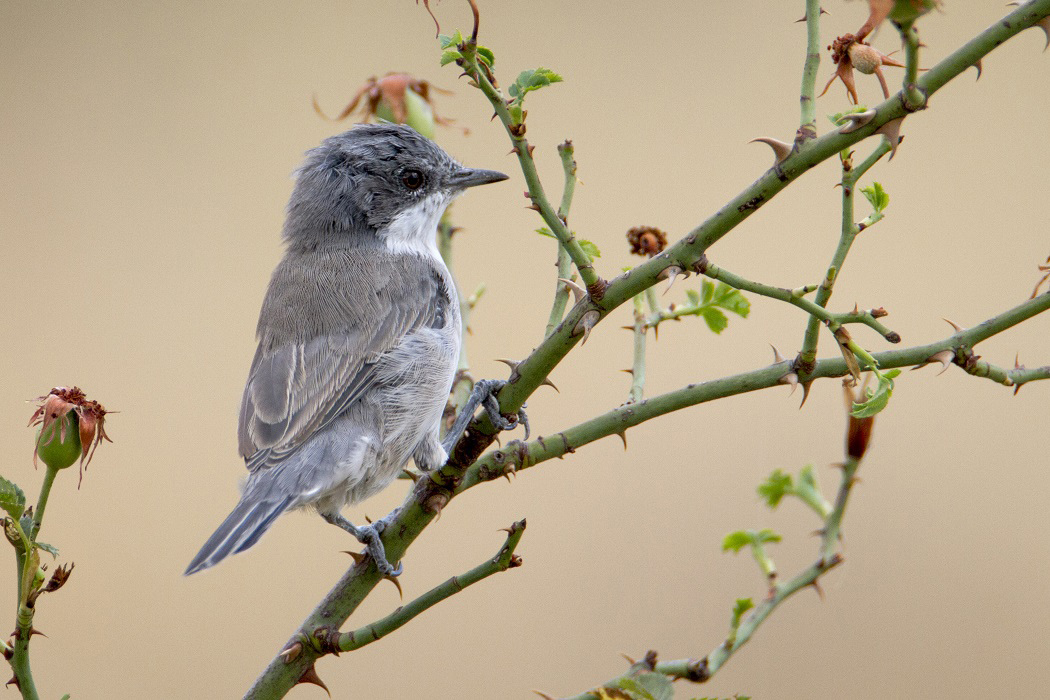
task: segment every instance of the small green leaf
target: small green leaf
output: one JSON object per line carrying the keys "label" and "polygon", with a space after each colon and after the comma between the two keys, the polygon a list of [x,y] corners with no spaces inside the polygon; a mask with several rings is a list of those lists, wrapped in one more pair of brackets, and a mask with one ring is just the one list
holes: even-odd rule
{"label": "small green leaf", "polygon": [[616,679],[603,687],[601,691],[608,690],[613,692],[602,692],[598,695],[601,700],[642,700],[653,700],[652,695],[647,692],[638,682],[634,677],[624,677]]}
{"label": "small green leaf", "polygon": [[580,246],[587,255],[593,259],[602,257],[599,249],[592,241],[581,239],[579,241]]}
{"label": "small green leaf", "polygon": [[490,68],[494,67],[495,58],[493,52],[486,47],[481,46],[477,46],[476,51],[478,58]]}
{"label": "small green leaf", "polygon": [[900,374],[899,370],[893,370],[883,373],[875,390],[868,389],[868,398],[863,402],[859,402],[854,404],[851,414],[854,418],[865,418],[873,416],[885,409],[892,395],[894,387],[893,378]]}
{"label": "small green leaf", "polygon": [[713,297],[715,287],[712,281],[705,279],[702,283],[702,299],[705,304],[709,303]]}
{"label": "small green leaf", "polygon": [[536,229],[536,233],[551,238],[557,238],[549,229],[545,227],[540,228]]}
{"label": "small green leaf", "polygon": [[724,313],[713,307],[709,307],[702,310],[701,314],[711,331],[719,335],[728,325],[728,319]]}
{"label": "small green leaf", "polygon": [[790,495],[793,491],[793,478],[788,474],[778,469],[771,474],[767,480],[760,485],[757,490],[759,495],[764,499],[770,508],[776,508],[785,495]]}
{"label": "small green leaf", "polygon": [[542,67],[532,70],[526,70],[521,72],[516,80],[508,89],[509,94],[520,104],[521,101],[528,92],[540,89],[554,83],[564,81],[561,76],[548,69]]}
{"label": "small green leaf", "polygon": [[736,314],[744,318],[748,316],[750,309],[750,302],[740,291],[724,283],[720,282],[714,293],[712,300],[713,304]]}
{"label": "small green leaf", "polygon": [[459,51],[449,49],[444,51],[441,57],[440,65],[444,66],[457,60],[463,57]]}
{"label": "small green leaf", "polygon": [[699,293],[692,289],[686,289],[686,295],[689,301],[692,306],[700,306],[702,302],[701,303],[701,298]]}
{"label": "small green leaf", "polygon": [[873,184],[867,187],[860,189],[873,208],[876,213],[882,213],[889,203],[889,196],[885,191],[879,182],[873,182]]}
{"label": "small green leaf", "polygon": [[1,476],[0,477],[0,507],[15,519],[19,518],[25,510],[25,497],[24,493],[19,486]]}
{"label": "small green leaf", "polygon": [[750,545],[753,540],[748,531],[736,531],[725,536],[722,545],[722,551],[731,551],[737,552],[744,547]]}
{"label": "small green leaf", "polygon": [[[622,691],[631,700],[673,700],[673,690],[672,681],[664,674],[652,672],[645,672],[635,676],[628,676],[617,679],[603,687]],[[603,697],[614,698],[620,698],[624,696],[611,694]]]}
{"label": "small green leaf", "polygon": [[58,550],[53,546],[39,541],[34,543],[36,547],[45,551],[51,554],[52,556],[57,558],[58,554]]}
{"label": "small green leaf", "polygon": [[463,43],[464,39],[460,31],[458,30],[452,35],[441,35],[438,37],[441,49],[446,49]]}
{"label": "small green leaf", "polygon": [[754,604],[751,598],[736,599],[736,601],[732,612],[731,629],[736,630],[739,626],[741,619],[746,612],[754,607]]}
{"label": "small green leaf", "polygon": [[781,541],[781,536],[769,529],[764,529],[760,531],[749,530],[743,531],[737,531],[729,534],[724,538],[722,547],[723,551],[727,551],[731,550],[737,552],[745,546],[752,545],[760,545],[766,543],[773,543]]}

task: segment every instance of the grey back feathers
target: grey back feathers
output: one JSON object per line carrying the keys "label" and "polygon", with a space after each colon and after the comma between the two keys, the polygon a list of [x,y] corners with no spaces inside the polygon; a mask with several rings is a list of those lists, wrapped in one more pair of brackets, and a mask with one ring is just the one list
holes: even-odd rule
{"label": "grey back feathers", "polygon": [[466,187],[506,179],[501,173],[463,168],[433,143],[406,126],[362,124],[311,149],[298,173],[283,232],[287,250],[270,281],[257,326],[258,346],[243,393],[238,430],[239,448],[250,473],[239,503],[190,563],[187,574],[212,566],[229,554],[251,547],[285,509],[312,505],[330,520],[343,508],[384,488],[411,457],[424,469],[439,466],[447,458],[437,435],[457,363],[461,334],[458,300],[452,279],[435,248],[436,224],[450,201]]}

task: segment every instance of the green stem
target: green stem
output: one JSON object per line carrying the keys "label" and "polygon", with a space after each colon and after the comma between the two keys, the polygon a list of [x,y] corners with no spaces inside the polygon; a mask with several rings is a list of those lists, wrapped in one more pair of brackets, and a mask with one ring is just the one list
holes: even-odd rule
{"label": "green stem", "polygon": [[[455,493],[460,493],[482,482],[496,479],[511,471],[521,471],[554,458],[559,458],[601,438],[622,434],[628,429],[662,415],[726,397],[779,386],[785,371],[785,362],[740,374],[691,385],[660,395],[647,398],[636,404],[621,406],[560,432],[537,438],[527,443],[516,441],[502,449],[488,452],[467,469]],[[865,355],[881,369],[918,366],[940,351],[969,348],[1009,328],[1050,309],[1050,291],[979,324],[930,344]],[[842,357],[818,360],[810,376],[815,379],[846,376],[848,369]],[[1033,372],[1032,380],[1050,378],[1050,373]]]}
{"label": "green stem", "polygon": [[489,576],[520,565],[521,560],[513,554],[525,529],[525,521],[521,520],[508,528],[508,537],[499,552],[494,557],[465,573],[453,577],[407,604],[398,608],[391,614],[377,621],[350,632],[340,634],[337,641],[338,651],[345,652],[352,651],[372,643],[396,630],[429,608]]}
{"label": "green stem", "polygon": [[917,29],[913,23],[909,23],[900,27],[900,31],[905,49],[905,75],[903,85],[903,94],[908,104],[908,108],[912,110],[922,109],[925,105],[926,99],[921,90],[917,89],[917,84],[919,69],[919,63],[920,41]]}
{"label": "green stem", "polygon": [[[549,337],[564,317],[569,297],[569,289],[561,279],[571,279],[571,262],[567,249],[559,244],[557,255],[557,279],[554,299],[544,337]],[[563,221],[567,221],[575,189],[577,166],[574,157],[574,150],[571,141],[565,140],[557,149],[562,162],[565,179],[562,197],[557,216]]]}
{"label": "green stem", "polygon": [[[876,162],[890,152],[891,148],[884,138],[867,158],[857,167],[853,167],[851,157],[847,154],[842,161],[840,238],[824,278],[817,290],[814,302],[818,307],[826,307],[832,295],[835,282],[855,240],[861,229],[855,222],[855,191],[857,182]],[[807,325],[798,359],[799,368],[804,375],[816,359],[819,339],[819,317],[811,316]]]}
{"label": "green stem", "polygon": [[832,331],[848,323],[862,323],[876,330],[891,342],[899,342],[900,338],[898,334],[882,325],[868,312],[838,314],[829,312],[823,307],[797,294],[796,290],[772,286],[752,281],[709,263],[702,270],[702,274],[725,283],[732,287],[791,304],[810,314],[810,323],[816,323],[818,328],[820,323],[824,323]]}
{"label": "green stem", "polygon": [[46,506],[53,483],[57,475],[58,470],[48,466],[46,470],[42,484],[40,494],[34,512],[32,524],[32,531],[28,533],[31,540],[35,542],[38,533],[41,527]]}
{"label": "green stem", "polygon": [[632,378],[627,404],[636,403],[642,400],[644,393],[646,362],[646,340],[647,328],[646,317],[642,295],[635,295],[634,300],[633,353],[632,367],[630,371]]}
{"label": "green stem", "polygon": [[539,177],[532,154],[532,147],[524,136],[524,124],[516,124],[509,112],[506,99],[493,84],[486,73],[478,67],[475,45],[467,42],[458,47],[463,57],[463,68],[489,101],[506,130],[518,159],[533,206],[540,214],[568,254],[592,296],[600,298],[606,285],[594,269],[593,262],[549,202]]}
{"label": "green stem", "polygon": [[29,654],[29,644],[32,634],[33,610],[20,603],[17,616],[17,625],[12,657],[9,661],[13,671],[17,686],[24,700],[39,700],[39,696],[31,670]]}
{"label": "green stem", "polygon": [[819,23],[821,11],[820,0],[806,0],[807,51],[802,76],[800,103],[801,111],[800,126],[796,140],[799,144],[816,137],[816,119],[815,112],[816,82],[820,61],[820,40]]}
{"label": "green stem", "polygon": [[848,457],[842,465],[842,478],[834,507],[825,522],[822,535],[822,560],[829,561],[834,557],[840,541],[841,525],[848,499],[855,481],[854,476],[861,460],[852,457]]}

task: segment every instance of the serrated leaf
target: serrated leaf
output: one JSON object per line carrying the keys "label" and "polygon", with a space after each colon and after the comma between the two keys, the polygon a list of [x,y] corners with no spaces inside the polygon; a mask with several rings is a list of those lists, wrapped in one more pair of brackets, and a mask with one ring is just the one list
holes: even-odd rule
{"label": "serrated leaf", "polygon": [[877,386],[874,390],[868,389],[868,397],[866,401],[854,404],[851,414],[854,418],[867,418],[877,414],[886,408],[894,388],[893,378],[900,372],[891,376],[891,370],[882,375]]}
{"label": "serrated leaf", "polygon": [[686,295],[690,302],[694,306],[699,306],[701,303],[701,298],[699,293],[692,289],[686,289]]}
{"label": "serrated leaf", "polygon": [[579,242],[580,246],[587,255],[593,259],[601,257],[600,249],[590,240],[580,239]]}
{"label": "serrated leaf", "polygon": [[51,545],[39,541],[34,543],[36,547],[50,553],[53,557],[57,558],[59,553],[57,548]]}
{"label": "serrated leaf", "polygon": [[[672,682],[666,675],[654,672],[645,672],[635,676],[622,677],[605,686],[604,690],[617,690],[622,691],[632,700],[673,700],[673,687]],[[610,694],[605,697],[613,698],[618,697]],[[622,700],[623,696],[618,699]]]}
{"label": "serrated leaf", "polygon": [[753,599],[749,598],[745,598],[736,600],[732,613],[731,627],[735,630],[738,626],[742,617],[746,612],[754,607]]}
{"label": "serrated leaf", "polygon": [[702,299],[705,304],[710,302],[713,297],[715,286],[710,280],[705,279],[702,283]]}
{"label": "serrated leaf", "polygon": [[562,77],[549,69],[541,67],[540,68],[527,70],[521,72],[516,80],[508,89],[509,95],[520,103],[526,93],[540,89],[554,83],[563,81]]}
{"label": "serrated leaf", "polygon": [[439,44],[442,49],[446,49],[453,46],[457,46],[464,41],[462,34],[458,29],[453,35],[439,35]]}
{"label": "serrated leaf", "polygon": [[740,291],[724,283],[720,282],[714,293],[713,299],[713,303],[720,307],[736,314],[744,318],[748,316],[750,309],[750,302]]}
{"label": "serrated leaf", "polygon": [[477,46],[476,51],[478,58],[490,68],[494,67],[495,58],[493,52],[485,46]]}
{"label": "serrated leaf", "polygon": [[793,479],[790,475],[777,468],[769,477],[766,481],[759,485],[757,489],[758,493],[766,502],[770,508],[776,508],[785,495],[790,494],[793,490]]}
{"label": "serrated leaf", "polygon": [[799,477],[799,489],[805,489],[813,491],[819,491],[819,487],[817,483],[816,476],[811,465],[806,465],[800,470]]}
{"label": "serrated leaf", "polygon": [[722,551],[730,551],[739,552],[742,548],[751,544],[753,540],[749,531],[737,531],[727,534],[722,542]]}
{"label": "serrated leaf", "polygon": [[713,307],[709,307],[702,310],[701,314],[710,330],[719,335],[728,325],[728,319],[724,313]]}
{"label": "serrated leaf", "polygon": [[459,51],[453,50],[445,50],[441,56],[440,65],[444,66],[457,60],[463,57]]}
{"label": "serrated leaf", "polygon": [[889,203],[889,196],[885,191],[880,182],[874,182],[869,186],[861,189],[862,193],[869,202],[876,213],[882,213]]}
{"label": "serrated leaf", "polygon": [[0,476],[0,507],[15,519],[19,518],[25,510],[25,495],[18,485]]}

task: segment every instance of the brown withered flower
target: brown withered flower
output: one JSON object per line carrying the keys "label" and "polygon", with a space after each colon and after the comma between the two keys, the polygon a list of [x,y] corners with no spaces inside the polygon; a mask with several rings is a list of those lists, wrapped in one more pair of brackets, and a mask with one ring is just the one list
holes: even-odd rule
{"label": "brown withered flower", "polygon": [[366,122],[375,117],[400,124],[407,124],[429,139],[433,137],[435,123],[444,126],[452,126],[452,120],[441,117],[434,112],[431,91],[449,95],[453,93],[434,86],[427,81],[413,78],[410,74],[392,72],[381,78],[371,77],[365,82],[338,116],[331,118],[325,114],[314,96],[313,107],[320,116],[331,121],[340,121],[350,116],[363,101],[362,120]]}
{"label": "brown withered flower", "polygon": [[859,103],[853,72],[854,68],[859,72],[866,75],[875,74],[878,78],[885,98],[889,97],[889,89],[881,69],[882,65],[905,67],[901,63],[880,52],[864,42],[857,36],[848,33],[835,39],[828,49],[832,55],[832,60],[837,66],[836,71],[823,90],[821,96],[826,93],[837,77],[846,87],[849,100],[854,104]]}
{"label": "brown withered flower", "polygon": [[[77,387],[54,387],[48,395],[37,398],[40,403],[30,420],[29,426],[40,425],[40,435],[34,451],[34,464],[39,456],[51,465],[41,453],[49,449],[68,449],[72,446],[79,452],[81,481],[84,470],[89,464],[101,440],[112,441],[105,432],[104,425],[107,412],[99,402],[88,399],[82,390]],[[63,468],[73,463],[71,459],[65,464],[55,468]],[[75,435],[67,432],[67,428],[76,431]],[[71,415],[72,423],[67,420]]]}
{"label": "brown withered flower", "polygon": [[631,246],[630,250],[631,254],[647,257],[652,257],[663,251],[667,244],[667,235],[662,231],[654,227],[644,226],[637,226],[628,230],[626,237]]}

